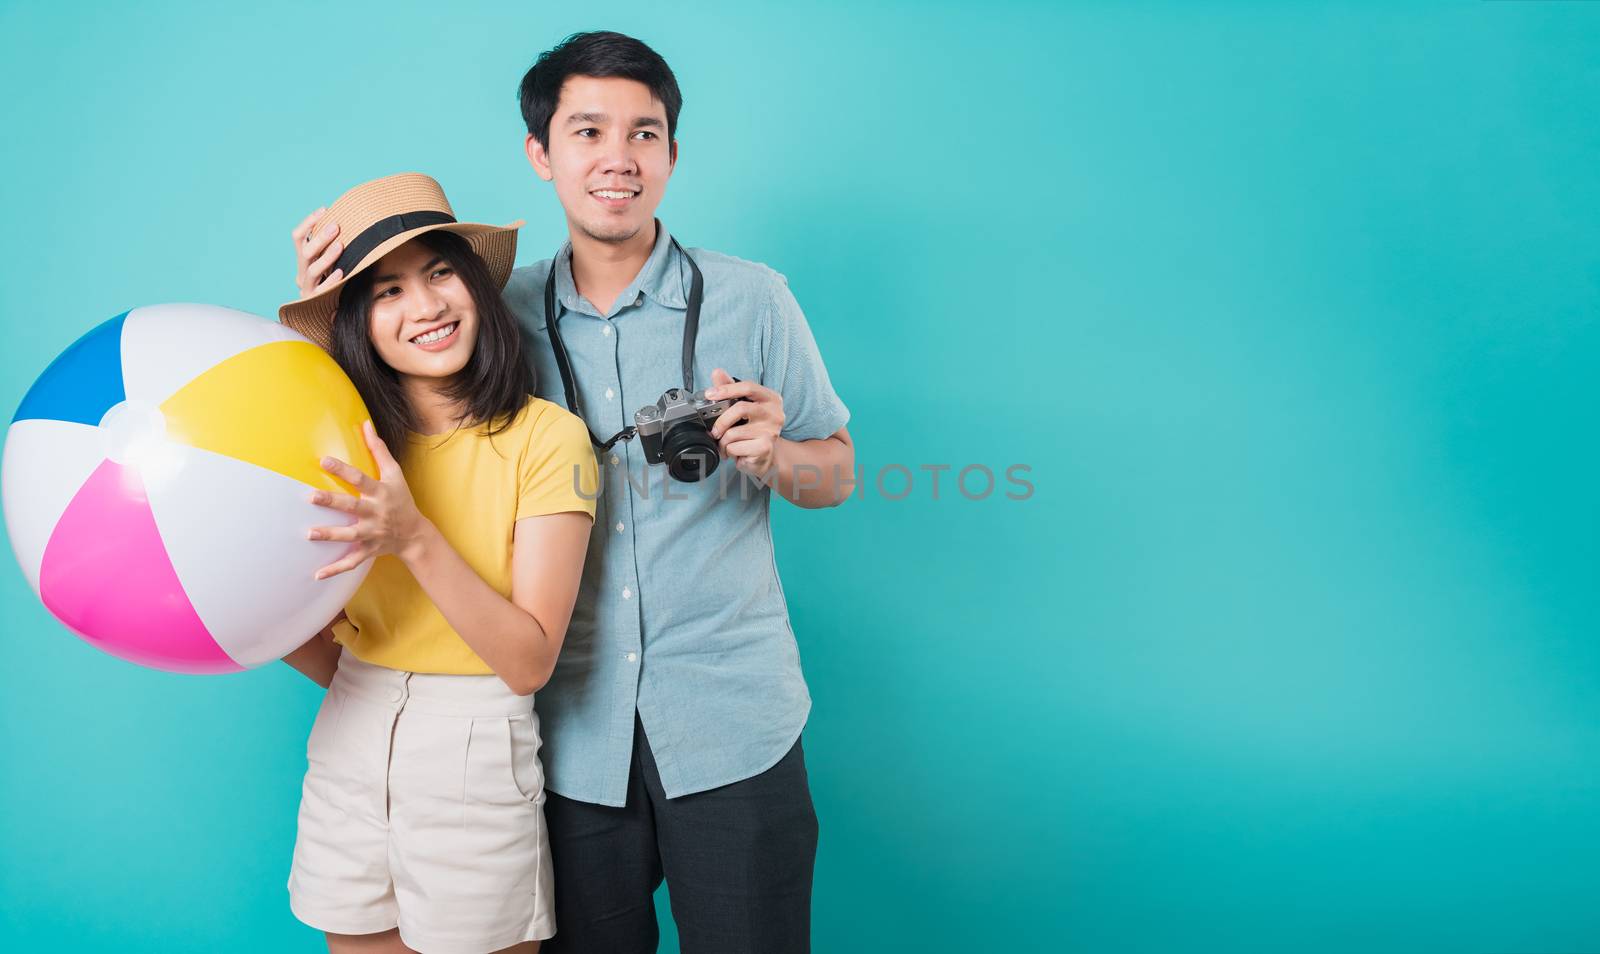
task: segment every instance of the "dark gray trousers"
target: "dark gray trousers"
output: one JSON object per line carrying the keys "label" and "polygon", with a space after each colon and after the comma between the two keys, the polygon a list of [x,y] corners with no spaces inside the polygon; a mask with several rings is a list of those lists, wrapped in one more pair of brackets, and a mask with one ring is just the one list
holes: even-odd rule
{"label": "dark gray trousers", "polygon": [[636,719],[633,757],[626,806],[619,808],[595,805],[548,793],[545,809],[553,861],[557,934],[542,946],[543,954],[654,954],[660,939],[652,895],[665,877],[682,954],[803,954],[810,950],[810,903],[818,833],[800,741],[773,767],[758,776],[708,791],[667,800],[643,729]]}

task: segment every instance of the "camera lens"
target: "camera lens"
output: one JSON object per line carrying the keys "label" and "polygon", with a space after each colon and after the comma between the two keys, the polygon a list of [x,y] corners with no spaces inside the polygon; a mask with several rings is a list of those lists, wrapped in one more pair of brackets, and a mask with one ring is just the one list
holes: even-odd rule
{"label": "camera lens", "polygon": [[663,458],[671,477],[683,482],[697,482],[714,472],[719,462],[718,446],[704,425],[698,421],[684,421],[670,428],[663,443]]}

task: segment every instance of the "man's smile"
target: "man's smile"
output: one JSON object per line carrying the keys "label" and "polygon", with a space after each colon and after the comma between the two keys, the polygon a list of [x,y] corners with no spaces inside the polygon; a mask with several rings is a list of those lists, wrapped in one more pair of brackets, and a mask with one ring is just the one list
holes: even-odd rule
{"label": "man's smile", "polygon": [[590,190],[589,194],[604,206],[611,208],[624,208],[639,195],[641,190],[624,187],[611,187],[607,188]]}

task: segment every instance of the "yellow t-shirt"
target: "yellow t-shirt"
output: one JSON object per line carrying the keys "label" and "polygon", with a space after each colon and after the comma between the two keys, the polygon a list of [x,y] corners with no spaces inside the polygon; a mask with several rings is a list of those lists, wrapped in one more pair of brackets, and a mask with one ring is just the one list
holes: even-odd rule
{"label": "yellow t-shirt", "polygon": [[[504,596],[510,598],[513,531],[518,519],[575,510],[594,516],[597,485],[597,467],[586,428],[580,418],[552,403],[532,396],[508,428],[489,437],[486,425],[463,427],[444,435],[412,435],[400,465],[419,510],[482,578]],[[456,632],[396,555],[379,556],[345,612],[348,618],[334,626],[334,638],[363,661],[398,670],[453,674],[488,674],[493,672]]]}

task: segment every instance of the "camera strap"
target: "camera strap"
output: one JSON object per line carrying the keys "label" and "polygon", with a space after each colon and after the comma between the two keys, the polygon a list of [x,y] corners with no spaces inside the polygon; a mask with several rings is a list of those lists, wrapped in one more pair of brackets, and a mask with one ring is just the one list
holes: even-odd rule
{"label": "camera strap", "polygon": [[[555,293],[556,271],[559,260],[559,253],[553,262],[545,284],[544,302],[548,331],[569,410],[576,414],[587,423],[579,403],[570,360],[559,332],[559,320],[561,313],[557,306]],[[671,245],[689,265],[692,277],[685,320],[682,351],[682,365],[684,389],[693,392],[692,365],[703,293],[703,276],[694,261],[678,243],[676,239],[669,236]],[[592,430],[588,430],[592,444],[602,452],[607,451],[616,444],[634,438],[635,427],[630,425],[606,441],[601,441]]]}

